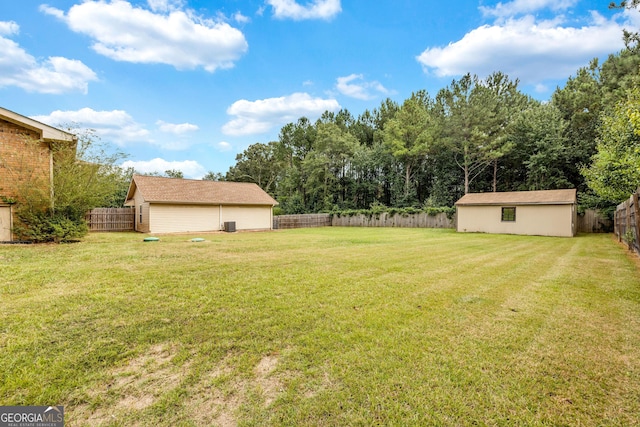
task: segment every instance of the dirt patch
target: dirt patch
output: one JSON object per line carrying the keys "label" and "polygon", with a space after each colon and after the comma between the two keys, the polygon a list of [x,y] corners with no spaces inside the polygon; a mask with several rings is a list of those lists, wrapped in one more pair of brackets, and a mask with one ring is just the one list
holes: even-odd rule
{"label": "dirt patch", "polygon": [[235,414],[241,404],[244,391],[242,388],[238,388],[234,385],[229,393],[225,395],[218,389],[212,388],[195,393],[186,405],[189,415],[189,419],[193,421],[196,425],[213,425],[221,427],[233,427],[237,425]]}
{"label": "dirt patch", "polygon": [[304,397],[310,399],[315,397],[319,394],[327,390],[335,388],[335,384],[332,380],[328,372],[325,370],[322,380],[320,384],[309,388],[303,393]]}
{"label": "dirt patch", "polygon": [[103,386],[87,392],[90,401],[101,401],[106,403],[93,409],[88,405],[81,405],[70,412],[69,425],[91,425],[98,426],[120,420],[130,413],[144,410],[152,405],[164,394],[178,387],[188,371],[188,364],[177,366],[171,363],[177,352],[175,348],[165,345],[155,345],[146,352],[131,360],[125,365],[112,370],[109,375],[110,379]]}
{"label": "dirt patch", "polygon": [[[253,379],[240,379],[232,378],[225,382],[223,377],[231,375],[232,371],[229,360],[224,360],[207,375],[203,376],[202,380],[193,387],[193,396],[189,405],[190,418],[198,425],[214,425],[222,427],[235,427],[237,423],[237,411],[248,398],[250,392],[257,389],[263,397],[265,407],[270,406],[277,398],[283,387],[281,377],[275,372],[279,362],[279,357],[275,355],[269,355],[263,357],[253,369]],[[215,384],[217,380],[222,380],[219,385]]]}
{"label": "dirt patch", "polygon": [[275,356],[267,356],[262,358],[254,370],[256,378],[256,382],[260,389],[265,400],[264,404],[266,408],[271,405],[283,388],[281,379],[276,375],[272,375],[277,366],[278,362],[278,358]]}
{"label": "dirt patch", "polygon": [[[146,410],[157,402],[162,396],[180,386],[186,378],[190,367],[189,362],[178,366],[172,362],[177,353],[176,348],[166,345],[157,345],[150,348],[144,353],[130,360],[124,365],[112,370],[104,385],[86,393],[88,403],[77,407],[69,411],[68,426],[102,426],[115,423],[121,425],[134,413]],[[271,354],[261,358],[250,373],[248,378],[238,377],[234,369],[235,358],[227,357],[200,376],[199,380],[186,389],[189,397],[185,399],[183,410],[188,419],[197,425],[213,425],[223,427],[235,427],[238,423],[238,412],[242,405],[254,398],[256,392],[262,397],[264,407],[268,408],[276,400],[283,389],[283,376],[277,370],[281,356]]]}

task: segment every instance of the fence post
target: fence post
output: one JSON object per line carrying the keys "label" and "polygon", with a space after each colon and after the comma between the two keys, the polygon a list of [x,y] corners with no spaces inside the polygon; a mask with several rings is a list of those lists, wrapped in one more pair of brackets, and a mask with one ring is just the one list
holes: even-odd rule
{"label": "fence post", "polygon": [[[627,239],[627,235],[631,228],[631,203],[632,197],[630,197],[625,203],[626,212],[625,231],[625,242]],[[627,241],[627,245],[629,246],[631,244]]]}
{"label": "fence post", "polygon": [[619,213],[619,207],[618,205],[614,214],[614,232],[618,239],[618,242],[621,242],[620,224]]}

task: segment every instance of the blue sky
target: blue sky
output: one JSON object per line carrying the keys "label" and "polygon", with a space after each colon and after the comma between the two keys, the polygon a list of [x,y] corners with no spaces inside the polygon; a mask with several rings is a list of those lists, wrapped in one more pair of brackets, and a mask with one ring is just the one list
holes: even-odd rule
{"label": "blue sky", "polygon": [[275,141],[282,126],[303,116],[316,120],[325,110],[347,109],[356,117],[367,109],[374,110],[387,97],[401,103],[416,90],[425,89],[434,97],[438,90],[468,72],[484,77],[497,70],[521,81],[520,89],[540,100],[548,100],[554,89],[594,57],[603,58],[622,49],[622,28],[637,29],[640,25],[640,13],[607,9],[609,0],[519,0],[499,2],[484,0],[437,1],[433,0],[83,0],[2,0],[0,11],[0,106],[55,126],[71,124],[95,130],[101,139],[129,155],[125,164],[145,173],[179,168],[188,178],[200,178],[208,171],[225,173],[235,162],[235,156],[253,143]]}

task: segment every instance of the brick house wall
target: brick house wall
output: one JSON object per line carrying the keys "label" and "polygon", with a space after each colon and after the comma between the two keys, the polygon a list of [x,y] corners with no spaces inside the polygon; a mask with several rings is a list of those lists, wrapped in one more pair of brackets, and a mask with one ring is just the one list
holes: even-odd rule
{"label": "brick house wall", "polygon": [[21,190],[27,186],[31,189],[37,189],[48,195],[50,190],[51,164],[51,154],[48,143],[40,140],[40,136],[38,132],[2,119],[0,119],[0,196],[19,200]]}

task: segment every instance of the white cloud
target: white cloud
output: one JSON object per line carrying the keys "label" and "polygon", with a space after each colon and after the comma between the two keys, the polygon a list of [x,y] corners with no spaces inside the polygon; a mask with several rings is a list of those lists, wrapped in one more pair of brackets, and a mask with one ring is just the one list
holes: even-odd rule
{"label": "white cloud", "polygon": [[173,161],[169,161],[159,158],[155,158],[148,161],[133,161],[129,160],[124,162],[121,167],[126,169],[132,167],[138,172],[143,173],[149,173],[158,172],[162,173],[168,170],[178,170],[182,172],[186,178],[201,179],[206,173],[206,169],[195,160]]}
{"label": "white cloud", "polygon": [[40,10],[63,20],[73,31],[87,35],[94,40],[92,47],[96,52],[117,61],[137,63],[159,63],[171,65],[178,69],[194,69],[200,66],[211,73],[220,68],[231,68],[234,64],[247,49],[248,45],[242,32],[223,21],[216,22],[198,17],[191,12],[176,9],[182,2],[163,0],[149,0],[152,11],[133,6],[125,0],[113,0],[109,2],[90,0],[72,6],[67,13],[48,6],[41,6]]}
{"label": "white cloud", "polygon": [[316,118],[326,111],[338,111],[341,107],[335,99],[312,98],[308,93],[296,93],[287,96],[254,101],[240,100],[233,103],[227,110],[228,114],[237,117],[224,125],[222,129],[224,134],[236,136],[264,133],[276,126],[295,121],[304,116],[311,119]]}
{"label": "white cloud", "polygon": [[272,6],[274,10],[274,17],[282,19],[288,18],[296,20],[315,19],[323,19],[328,20],[332,18],[336,15],[341,12],[341,0],[313,0],[310,5],[302,6],[294,0],[266,0],[266,3]]}
{"label": "white cloud", "polygon": [[13,21],[0,21],[0,36],[5,36],[14,35],[19,33],[19,25]]}
{"label": "white cloud", "polygon": [[151,144],[158,147],[163,150],[170,151],[184,151],[188,149],[193,145],[192,141],[180,138],[182,139],[163,141],[158,141],[156,140],[150,141]]}
{"label": "white cloud", "polygon": [[550,89],[547,85],[541,84],[540,83],[535,85],[534,90],[539,93],[545,93],[549,91]]}
{"label": "white cloud", "polygon": [[233,19],[237,22],[241,24],[245,24],[251,22],[251,19],[240,12],[236,12],[233,16]]}
{"label": "white cloud", "polygon": [[479,8],[485,16],[494,16],[499,18],[508,17],[512,17],[521,14],[528,14],[545,9],[549,9],[553,11],[559,11],[566,10],[574,6],[579,0],[515,0],[513,1],[504,3],[500,2],[493,7],[481,6]]}
{"label": "white cloud", "polygon": [[83,108],[76,111],[55,111],[46,116],[35,116],[31,118],[53,126],[58,126],[65,125],[76,126],[82,129],[92,129],[101,138],[118,146],[122,146],[131,141],[149,141],[149,131],[134,121],[132,117],[126,112],[121,110],[103,111],[96,111],[90,108]]}
{"label": "white cloud", "polygon": [[426,73],[432,72],[438,76],[458,76],[469,72],[483,76],[496,71],[503,71],[512,78],[519,78],[524,84],[535,84],[550,79],[564,78],[574,73],[579,68],[586,65],[592,58],[604,55],[624,46],[621,39],[622,26],[613,20],[608,20],[593,11],[591,24],[581,27],[562,27],[554,21],[536,21],[534,17],[528,16],[518,19],[510,19],[502,23],[482,26],[469,32],[460,40],[445,47],[434,47],[426,49],[417,59],[422,65]]}
{"label": "white cloud", "polygon": [[63,11],[45,4],[41,4],[43,5],[40,5],[39,10],[44,13],[48,14],[62,20],[64,20],[65,16]]}
{"label": "white cloud", "polygon": [[344,95],[361,100],[368,100],[375,99],[380,94],[389,94],[390,92],[380,83],[376,81],[367,82],[363,80],[364,78],[362,74],[352,74],[348,76],[337,78],[336,89]]}
{"label": "white cloud", "polygon": [[102,111],[96,111],[90,108],[83,108],[76,111],[55,111],[45,116],[34,116],[33,119],[55,126],[70,126],[82,131],[88,129],[93,130],[97,136],[106,141],[122,147],[134,142],[142,142],[158,147],[163,150],[176,151],[186,150],[193,145],[192,141],[185,137],[188,133],[197,131],[199,127],[189,123],[175,124],[159,121],[155,122],[160,132],[171,135],[168,140],[165,135],[157,134],[158,138],[154,139],[151,131],[135,121],[127,112],[122,110]]}
{"label": "white cloud", "polygon": [[166,12],[174,10],[178,10],[184,6],[184,1],[180,0],[146,0],[151,10],[157,12]]}
{"label": "white cloud", "polygon": [[637,9],[624,9],[623,15],[626,21],[625,23],[625,27],[632,31],[636,31],[639,26],[640,28],[640,14]]}
{"label": "white cloud", "polygon": [[60,94],[70,92],[77,92],[88,93],[88,82],[97,80],[96,74],[79,60],[74,60],[61,57],[50,57],[45,60],[39,61],[23,49],[14,41],[1,35],[11,36],[19,33],[19,26],[13,21],[0,21],[0,87],[15,86],[30,92],[54,94]]}
{"label": "white cloud", "polygon": [[188,123],[176,124],[171,123],[167,123],[159,119],[156,124],[160,130],[165,133],[169,133],[177,135],[183,135],[187,133],[192,132],[199,130],[199,127],[196,125]]}
{"label": "white cloud", "polygon": [[225,141],[222,141],[217,144],[216,143],[216,147],[219,151],[223,152],[227,152],[232,151],[233,147],[231,144]]}

